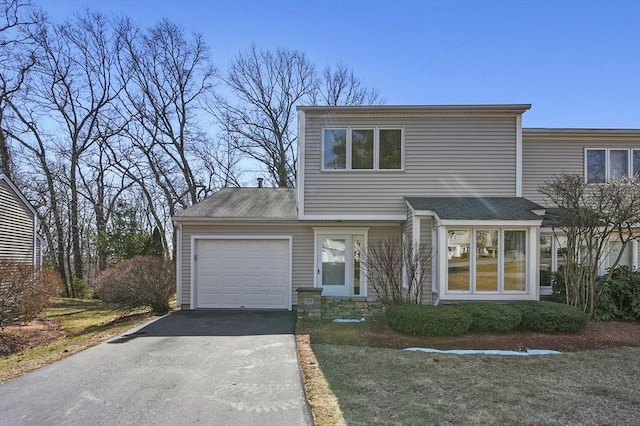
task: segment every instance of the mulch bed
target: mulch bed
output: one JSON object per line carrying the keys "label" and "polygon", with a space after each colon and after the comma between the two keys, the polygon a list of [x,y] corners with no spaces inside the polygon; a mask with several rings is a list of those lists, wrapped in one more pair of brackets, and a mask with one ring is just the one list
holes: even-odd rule
{"label": "mulch bed", "polygon": [[401,349],[414,346],[442,349],[492,349],[522,351],[530,349],[543,349],[563,351],[576,351],[628,346],[635,347],[640,346],[640,322],[590,322],[584,330],[578,333],[568,334],[554,334],[530,332],[514,332],[506,334],[473,334],[451,337],[417,337],[405,336],[383,330],[370,331],[366,338],[369,346],[393,348]]}
{"label": "mulch bed", "polygon": [[14,324],[4,327],[0,332],[0,356],[5,356],[25,350],[50,341],[65,335],[64,331],[60,330],[58,322],[46,320],[35,320],[30,322],[21,324]]}

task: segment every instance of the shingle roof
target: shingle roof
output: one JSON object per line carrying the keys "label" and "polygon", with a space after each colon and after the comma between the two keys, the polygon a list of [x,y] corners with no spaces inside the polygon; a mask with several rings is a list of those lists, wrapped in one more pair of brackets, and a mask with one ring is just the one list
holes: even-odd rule
{"label": "shingle roof", "polygon": [[521,197],[406,197],[406,201],[416,210],[427,210],[434,211],[441,219],[472,220],[540,220],[544,217],[535,214],[532,210],[543,210],[543,207],[531,201]]}
{"label": "shingle roof", "polygon": [[211,196],[177,214],[174,218],[179,221],[191,218],[234,219],[275,219],[279,220],[288,219],[297,219],[296,196],[296,190],[292,188],[223,188]]}

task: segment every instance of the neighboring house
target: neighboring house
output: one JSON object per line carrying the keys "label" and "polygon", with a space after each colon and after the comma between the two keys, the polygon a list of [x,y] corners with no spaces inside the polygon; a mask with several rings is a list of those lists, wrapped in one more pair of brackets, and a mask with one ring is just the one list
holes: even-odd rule
{"label": "neighboring house", "polygon": [[42,258],[43,240],[37,233],[38,225],[37,214],[32,206],[13,183],[4,174],[0,173],[0,258],[9,259],[27,263],[37,266],[42,266]]}
{"label": "neighboring house", "polygon": [[[545,224],[544,200],[536,190],[543,179],[559,173],[585,173],[590,180],[620,173],[621,150],[627,151],[629,172],[640,166],[640,130],[562,130],[522,129],[522,115],[531,105],[471,105],[463,106],[406,106],[298,107],[298,168],[296,189],[254,188],[224,189],[174,217],[177,233],[178,303],[185,309],[210,308],[268,308],[289,309],[298,304],[297,289],[314,287],[333,300],[349,300],[361,306],[377,298],[365,276],[358,252],[373,241],[388,237],[414,242],[434,255],[425,302],[538,300],[541,292],[540,281],[545,271],[558,269],[557,249]],[[630,248],[628,263],[638,266],[637,244]],[[306,296],[299,304],[314,302]]]}

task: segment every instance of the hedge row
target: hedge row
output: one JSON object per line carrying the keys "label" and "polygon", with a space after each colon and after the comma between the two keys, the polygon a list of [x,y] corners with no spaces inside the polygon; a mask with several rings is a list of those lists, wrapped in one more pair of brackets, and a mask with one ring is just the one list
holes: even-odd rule
{"label": "hedge row", "polygon": [[428,305],[402,305],[390,306],[385,313],[386,320],[390,327],[396,331],[413,335],[422,335],[443,336],[460,335],[470,331],[505,333],[518,329],[546,332],[576,332],[585,327],[588,319],[586,314],[577,308],[562,304],[550,302],[517,302],[506,304],[464,304],[432,306]]}

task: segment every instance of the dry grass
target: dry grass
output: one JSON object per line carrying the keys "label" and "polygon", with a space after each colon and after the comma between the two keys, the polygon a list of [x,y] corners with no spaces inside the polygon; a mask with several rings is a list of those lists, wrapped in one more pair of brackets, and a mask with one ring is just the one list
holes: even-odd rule
{"label": "dry grass", "polygon": [[305,389],[309,403],[311,407],[314,421],[317,426],[331,426],[346,425],[336,397],[330,389],[319,366],[315,355],[312,351],[308,335],[296,335],[297,348],[300,365],[303,373]]}
{"label": "dry grass", "polygon": [[546,356],[528,357],[470,356],[438,355],[377,348],[330,345],[314,345],[313,349],[329,385],[338,398],[348,425],[462,424],[478,425],[493,424],[602,424],[633,425],[640,417],[640,394],[638,386],[640,375],[640,348],[620,348]]}
{"label": "dry grass", "polygon": [[51,308],[44,311],[40,317],[41,320],[56,322],[58,327],[64,333],[63,337],[57,337],[52,340],[7,356],[0,357],[0,383],[4,382],[47,365],[93,346],[105,340],[123,333],[132,327],[144,323],[152,318],[148,310],[124,311],[96,300],[64,299],[60,298],[55,300]]}

